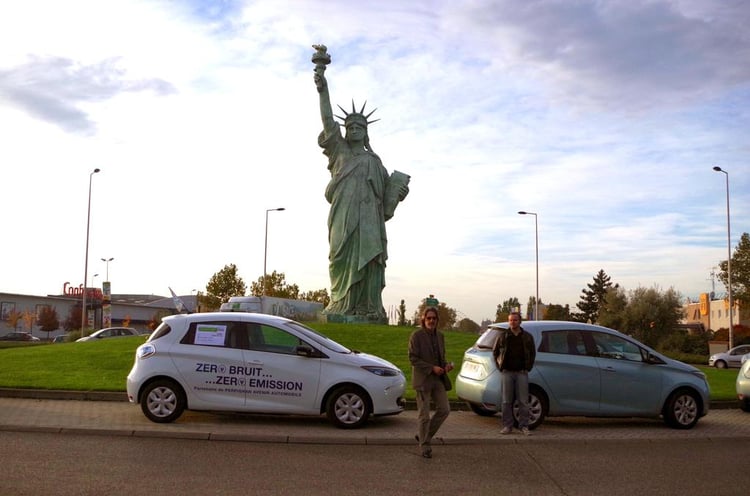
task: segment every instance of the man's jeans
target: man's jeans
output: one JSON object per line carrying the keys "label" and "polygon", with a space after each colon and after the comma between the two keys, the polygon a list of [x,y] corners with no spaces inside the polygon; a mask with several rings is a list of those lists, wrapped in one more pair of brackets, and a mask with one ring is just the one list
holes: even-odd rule
{"label": "man's jeans", "polygon": [[519,409],[518,428],[528,427],[529,419],[529,415],[528,402],[529,398],[528,375],[527,371],[501,371],[502,401],[502,423],[503,427],[512,428],[514,423],[513,406],[516,399],[519,403]]}

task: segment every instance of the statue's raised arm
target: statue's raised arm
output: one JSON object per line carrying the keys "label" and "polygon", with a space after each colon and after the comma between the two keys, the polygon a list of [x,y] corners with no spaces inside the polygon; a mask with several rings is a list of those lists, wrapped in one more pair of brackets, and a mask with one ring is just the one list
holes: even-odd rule
{"label": "statue's raised arm", "polygon": [[331,58],[327,51],[327,47],[321,44],[311,45],[316,51],[312,56],[312,61],[315,65],[314,74],[314,79],[319,95],[321,117],[324,129],[330,129],[335,123],[330,100],[327,83],[324,73],[327,65],[331,63]]}

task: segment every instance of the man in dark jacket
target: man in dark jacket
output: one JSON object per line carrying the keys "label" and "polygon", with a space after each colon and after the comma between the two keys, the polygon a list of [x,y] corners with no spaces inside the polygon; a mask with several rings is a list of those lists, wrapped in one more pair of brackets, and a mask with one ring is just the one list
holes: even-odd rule
{"label": "man in dark jacket", "polygon": [[[417,396],[418,422],[419,431],[416,437],[422,451],[422,456],[426,458],[432,458],[431,440],[449,414],[450,409],[447,392],[452,386],[447,375],[453,368],[453,364],[445,360],[445,346],[443,334],[437,330],[438,324],[438,310],[433,307],[427,307],[421,318],[421,327],[412,333],[410,337],[408,351],[409,360],[412,365],[412,384]],[[430,419],[430,402],[435,402],[436,412]]]}
{"label": "man in dark jacket", "polygon": [[508,317],[509,329],[501,333],[496,343],[493,353],[500,365],[502,396],[502,427],[501,434],[510,434],[514,423],[513,406],[515,400],[519,402],[518,427],[523,435],[531,435],[528,428],[529,420],[528,400],[529,396],[528,374],[532,369],[535,361],[536,351],[533,337],[521,327],[521,316],[519,312],[512,312]]}

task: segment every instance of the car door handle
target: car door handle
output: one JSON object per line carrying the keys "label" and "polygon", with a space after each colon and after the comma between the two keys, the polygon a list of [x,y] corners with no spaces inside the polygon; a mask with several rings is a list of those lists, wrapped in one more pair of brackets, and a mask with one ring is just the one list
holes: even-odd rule
{"label": "car door handle", "polygon": [[608,366],[604,368],[603,367],[603,371],[608,372],[616,372],[616,369],[614,367]]}

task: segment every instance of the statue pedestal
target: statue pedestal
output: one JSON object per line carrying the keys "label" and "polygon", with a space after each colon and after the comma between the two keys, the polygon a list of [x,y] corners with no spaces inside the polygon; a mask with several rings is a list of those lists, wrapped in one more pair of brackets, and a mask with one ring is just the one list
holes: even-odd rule
{"label": "statue pedestal", "polygon": [[388,321],[387,317],[370,317],[363,315],[353,315],[333,314],[319,313],[318,316],[320,322],[354,324],[374,324],[387,325]]}

